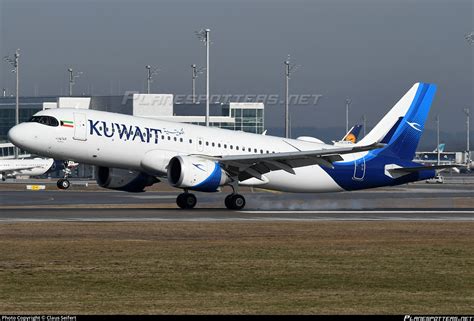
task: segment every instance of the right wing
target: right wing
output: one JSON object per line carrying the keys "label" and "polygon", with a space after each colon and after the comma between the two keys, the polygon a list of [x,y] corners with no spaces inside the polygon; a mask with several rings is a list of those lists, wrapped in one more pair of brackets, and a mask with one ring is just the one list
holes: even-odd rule
{"label": "right wing", "polygon": [[384,144],[374,143],[374,144],[363,146],[355,146],[305,151],[287,152],[263,154],[238,155],[218,156],[199,156],[216,161],[230,174],[237,177],[242,181],[253,177],[262,180],[262,175],[271,171],[282,170],[295,175],[294,168],[313,165],[318,165],[330,168],[333,168],[332,162],[343,161],[341,155],[346,154],[362,152],[384,147]]}

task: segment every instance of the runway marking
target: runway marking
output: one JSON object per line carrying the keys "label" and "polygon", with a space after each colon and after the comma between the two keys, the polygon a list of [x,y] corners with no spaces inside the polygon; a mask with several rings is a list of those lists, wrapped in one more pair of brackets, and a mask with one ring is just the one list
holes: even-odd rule
{"label": "runway marking", "polygon": [[320,217],[318,218],[235,218],[168,218],[170,219],[162,218],[67,218],[23,219],[0,219],[0,223],[44,222],[240,222],[306,222],[329,221],[349,221],[353,222],[372,221],[407,221],[418,222],[422,221],[429,222],[474,222],[474,217],[470,218],[457,217],[457,218],[448,217],[432,218],[411,218],[403,217],[381,218],[344,218]]}
{"label": "runway marking", "polygon": [[341,214],[435,214],[439,213],[448,214],[474,214],[474,210],[453,210],[449,209],[423,210],[339,210],[334,210],[248,210],[238,211],[239,213],[250,214],[257,214],[261,213],[270,214],[336,214],[334,213]]}
{"label": "runway marking", "polygon": [[[140,195],[128,196],[128,195],[124,197],[126,197],[140,199],[176,199],[176,195]],[[125,196],[121,195],[117,197],[123,197]]]}
{"label": "runway marking", "polygon": [[[173,222],[236,222],[243,221],[280,222],[284,221],[301,222],[328,221],[438,221],[464,221],[469,222],[474,221],[474,210],[384,210],[362,211],[358,210],[336,211],[260,211],[216,212],[215,216],[210,217],[208,212],[205,214],[200,211],[174,211],[163,213],[149,214],[149,216],[145,216],[138,213],[121,216],[97,216],[93,217],[74,215],[68,216],[66,209],[66,214],[62,217],[35,217],[35,213],[30,217],[0,217],[0,223],[17,222]],[[299,218],[291,215],[300,215]],[[289,214],[290,216],[281,216]]]}

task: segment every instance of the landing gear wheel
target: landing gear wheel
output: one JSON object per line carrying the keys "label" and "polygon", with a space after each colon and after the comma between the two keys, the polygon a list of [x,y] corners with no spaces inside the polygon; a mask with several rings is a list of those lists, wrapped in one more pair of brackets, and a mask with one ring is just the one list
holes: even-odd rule
{"label": "landing gear wheel", "polygon": [[225,204],[228,209],[233,210],[241,210],[245,205],[246,204],[245,199],[242,195],[238,194],[230,194],[232,195],[228,195],[225,199]]}
{"label": "landing gear wheel", "polygon": [[190,209],[194,208],[197,202],[197,200],[195,195],[190,193],[183,193],[179,194],[176,200],[177,205],[181,208],[184,209]]}
{"label": "landing gear wheel", "polygon": [[59,179],[57,182],[57,187],[60,189],[66,190],[67,189],[70,187],[70,182],[66,179]]}

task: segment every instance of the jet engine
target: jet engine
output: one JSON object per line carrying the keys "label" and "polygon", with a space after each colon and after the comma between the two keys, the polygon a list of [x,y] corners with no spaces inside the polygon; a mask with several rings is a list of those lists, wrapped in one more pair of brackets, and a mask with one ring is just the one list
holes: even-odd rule
{"label": "jet engine", "polygon": [[104,188],[117,190],[137,193],[139,192],[143,192],[145,187],[150,186],[160,181],[156,178],[147,174],[140,172],[122,169],[103,167],[96,167],[96,173],[97,181],[98,185]]}
{"label": "jet engine", "polygon": [[211,192],[215,192],[219,187],[224,185],[230,181],[230,179],[226,172],[221,168],[217,162],[194,156],[175,156],[170,161],[168,165],[167,172],[168,180],[171,185],[178,188],[184,188],[198,191]]}

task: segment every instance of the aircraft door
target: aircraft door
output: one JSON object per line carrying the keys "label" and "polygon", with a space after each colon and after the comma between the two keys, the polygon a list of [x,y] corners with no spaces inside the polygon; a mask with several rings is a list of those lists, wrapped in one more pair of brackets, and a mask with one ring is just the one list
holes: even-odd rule
{"label": "aircraft door", "polygon": [[74,139],[77,140],[86,141],[87,139],[87,128],[86,124],[87,122],[86,115],[82,113],[74,113]]}
{"label": "aircraft door", "polygon": [[354,169],[353,180],[360,180],[358,181],[364,180],[366,167],[365,157],[361,157],[361,158],[354,160]]}

